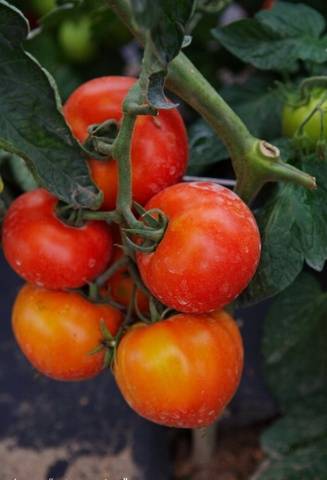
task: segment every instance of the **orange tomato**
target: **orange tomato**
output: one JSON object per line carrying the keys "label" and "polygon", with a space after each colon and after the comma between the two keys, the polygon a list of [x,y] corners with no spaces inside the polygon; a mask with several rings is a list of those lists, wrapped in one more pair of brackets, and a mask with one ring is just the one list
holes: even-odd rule
{"label": "orange tomato", "polygon": [[101,372],[104,360],[104,350],[90,356],[90,352],[103,340],[100,328],[100,322],[104,321],[112,336],[116,334],[122,321],[122,315],[118,310],[108,305],[92,303],[77,293],[53,291],[38,287],[27,283],[19,293],[15,302],[12,318],[12,324],[14,333],[19,346],[26,357],[35,368],[45,375],[58,380],[80,380],[92,377]]}
{"label": "orange tomato", "polygon": [[223,311],[203,315],[179,314],[151,325],[140,323],[131,327],[119,344],[114,366],[114,372],[117,383],[127,403],[140,415],[154,422],[169,426],[191,428],[207,426],[217,419],[233,396],[238,386],[243,366],[243,349],[241,337],[236,323],[230,315]]}
{"label": "orange tomato", "polygon": [[[127,269],[125,269],[114,274],[109,280],[106,287],[109,293],[113,300],[124,306],[128,308],[130,302],[132,297],[133,292],[134,282],[129,273]],[[149,304],[148,297],[141,290],[137,288],[136,291],[136,297],[137,305],[141,313],[147,313],[149,309]]]}
{"label": "orange tomato", "polygon": [[[112,275],[101,290],[101,294],[105,297],[109,294],[110,298],[127,308],[128,308],[132,297],[134,284],[135,283],[130,274],[126,266],[123,266]],[[114,247],[113,248],[112,263],[114,263],[118,260],[121,259],[124,254],[122,248],[118,246],[122,243],[120,233],[117,227],[114,224],[111,228],[112,230]],[[137,304],[140,312],[146,314],[149,310],[149,300],[146,294],[145,294],[137,287],[136,294]]]}

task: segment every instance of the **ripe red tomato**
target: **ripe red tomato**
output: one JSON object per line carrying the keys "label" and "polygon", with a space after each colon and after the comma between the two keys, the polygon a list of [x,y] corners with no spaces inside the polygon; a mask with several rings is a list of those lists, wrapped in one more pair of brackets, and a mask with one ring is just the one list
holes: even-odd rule
{"label": "ripe red tomato", "polygon": [[104,321],[112,336],[116,334],[122,321],[122,315],[118,310],[108,305],[94,304],[76,293],[47,290],[27,283],[19,292],[14,306],[12,320],[13,330],[17,341],[24,354],[33,366],[43,374],[58,380],[80,380],[89,378],[98,374],[102,370],[104,359],[104,350],[90,356],[90,352],[103,340],[100,328],[100,322]]}
{"label": "ripe red tomato", "polygon": [[58,200],[44,189],[37,189],[20,196],[12,203],[5,217],[3,225],[3,247],[4,253],[11,267],[22,277],[31,283],[55,289],[76,288],[90,281],[104,271],[111,257],[112,251],[112,236],[109,228],[104,222],[92,221],[79,228],[66,225],[56,217],[54,210]]}
{"label": "ripe red tomato", "polygon": [[261,9],[272,9],[276,2],[276,0],[264,0],[263,4],[262,5]]}
{"label": "ripe red tomato", "polygon": [[[188,147],[186,130],[182,118],[176,109],[160,111],[158,117],[146,116],[139,116],[134,130],[132,144],[132,179],[133,197],[137,202],[144,204],[157,192],[181,179],[185,171],[188,157]],[[69,98],[64,107],[64,114],[67,122],[70,126],[74,135],[82,142],[86,139],[88,126],[101,123],[109,119],[120,121],[122,117],[122,103],[128,92],[136,80],[129,77],[100,77],[87,82],[80,86]],[[99,161],[93,159],[89,162],[93,179],[99,188],[104,194],[104,202],[102,208],[110,210],[115,208],[117,192],[117,166],[115,160]]]}
{"label": "ripe red tomato", "polygon": [[238,328],[234,320],[226,312],[221,311],[202,315],[180,314],[151,325],[140,323],[131,327],[118,346],[114,367],[115,378],[126,401],[137,413],[152,421],[160,424],[182,428],[192,428],[206,426],[214,422],[234,395],[240,380],[243,364],[243,345]]}
{"label": "ripe red tomato", "polygon": [[152,293],[164,304],[179,311],[189,313],[203,313],[217,309],[229,303],[247,286],[255,271],[259,260],[260,250],[260,237],[254,217],[248,208],[238,196],[226,188],[212,183],[183,183],[171,186],[154,196],[147,205],[146,209],[159,208],[168,216],[169,223],[163,238],[153,253],[137,253],[137,262],[143,281]]}

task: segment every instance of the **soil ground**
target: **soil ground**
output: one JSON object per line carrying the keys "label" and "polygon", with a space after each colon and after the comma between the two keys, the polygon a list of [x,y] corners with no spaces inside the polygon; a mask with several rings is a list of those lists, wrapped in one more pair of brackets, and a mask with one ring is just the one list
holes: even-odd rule
{"label": "soil ground", "polygon": [[249,480],[258,466],[264,458],[264,454],[259,445],[259,437],[263,428],[260,424],[259,426],[247,427],[218,432],[217,444],[214,453],[209,461],[202,465],[195,465],[191,455],[189,442],[186,438],[180,439],[176,451],[176,456],[174,466],[174,480]]}

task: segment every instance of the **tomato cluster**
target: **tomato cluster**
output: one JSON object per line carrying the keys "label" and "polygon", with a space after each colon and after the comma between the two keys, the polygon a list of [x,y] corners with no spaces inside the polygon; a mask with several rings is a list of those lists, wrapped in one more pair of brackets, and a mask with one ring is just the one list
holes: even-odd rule
{"label": "tomato cluster", "polygon": [[[11,204],[3,224],[3,247],[6,258],[14,270],[28,282],[21,290],[14,305],[12,321],[15,335],[20,348],[35,368],[49,377],[60,380],[79,380],[89,378],[99,373],[109,357],[118,386],[129,405],[141,415],[155,422],[171,426],[194,428],[210,424],[219,416],[236,391],[243,367],[243,347],[237,324],[222,308],[231,302],[247,285],[255,272],[260,254],[260,236],[252,213],[236,194],[221,186],[206,182],[180,183],[187,164],[187,139],[184,124],[177,110],[160,111],[157,117],[139,116],[132,136],[133,198],[152,212],[154,222],[159,209],[167,217],[168,225],[153,252],[139,251],[135,256],[117,246],[124,240],[117,237],[116,228],[100,220],[85,221],[81,226],[69,224],[59,214],[58,200],[42,188],[23,194]],[[64,108],[65,118],[80,142],[86,139],[89,126],[112,119],[120,123],[122,116],[122,102],[135,80],[130,78],[104,77],[87,82],[76,90],[68,100]],[[102,209],[115,209],[118,181],[116,159],[101,160],[89,159],[91,175],[104,194]],[[86,296],[86,284],[99,285],[96,298]]]}

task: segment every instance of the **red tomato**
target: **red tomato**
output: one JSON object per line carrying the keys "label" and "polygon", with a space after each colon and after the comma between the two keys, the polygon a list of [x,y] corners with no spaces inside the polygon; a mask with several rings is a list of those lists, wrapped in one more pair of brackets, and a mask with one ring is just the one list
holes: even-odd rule
{"label": "red tomato", "polygon": [[66,225],[56,217],[54,210],[58,200],[44,189],[37,189],[20,196],[12,203],[5,217],[3,227],[3,249],[8,262],[15,271],[26,280],[37,285],[55,289],[76,288],[92,280],[104,271],[111,257],[112,251],[112,237],[109,227],[103,222],[94,221],[86,223],[83,227],[77,228]]}
{"label": "red tomato", "polygon": [[104,359],[104,350],[90,356],[90,352],[103,340],[100,328],[100,322],[104,321],[112,336],[116,334],[122,321],[122,316],[120,312],[108,305],[100,305],[92,303],[77,293],[54,291],[26,284],[18,294],[13,310],[12,323],[15,336],[20,347],[26,357],[35,368],[45,375],[58,380],[80,380],[89,378],[98,374],[102,370]]}
{"label": "red tomato", "polygon": [[[133,197],[137,202],[144,204],[156,193],[181,179],[185,171],[188,157],[188,147],[186,130],[182,118],[176,109],[160,111],[158,117],[146,116],[139,116],[134,130],[132,144],[132,179]],[[67,122],[70,126],[74,135],[82,142],[86,139],[88,126],[101,123],[109,119],[120,121],[122,117],[122,103],[129,90],[134,84],[136,79],[128,77],[100,77],[87,82],[78,88],[69,98],[64,107],[64,114]],[[104,202],[102,208],[109,210],[115,208],[117,192],[117,166],[115,160],[102,161],[90,160],[91,173],[95,182],[104,195]]]}
{"label": "red tomato", "polygon": [[261,9],[272,9],[276,2],[276,0],[265,0],[262,5]]}
{"label": "red tomato", "polygon": [[119,387],[127,403],[139,414],[152,421],[160,424],[182,428],[191,428],[207,426],[215,421],[235,393],[240,380],[243,364],[243,347],[238,328],[234,320],[226,313],[221,311],[203,315],[189,315],[181,314],[151,325],[136,324],[128,331],[119,344],[114,366],[114,374]]}
{"label": "red tomato", "polygon": [[[109,293],[112,299],[124,306],[128,309],[132,297],[134,282],[129,273],[127,269],[125,269],[114,274],[109,280],[107,284],[106,289]],[[140,289],[136,289],[136,297],[138,309],[143,313],[147,313],[149,310],[149,302],[148,298]]]}
{"label": "red tomato", "polygon": [[215,184],[202,182],[202,183],[182,183],[169,187],[152,198],[145,208],[160,208],[168,217],[169,223],[163,238],[153,253],[137,253],[137,263],[144,282],[151,292],[164,304],[179,311],[189,313],[203,313],[217,309],[229,303],[247,286],[257,268],[260,252],[260,237],[254,217],[248,208],[238,196],[226,188]]}

